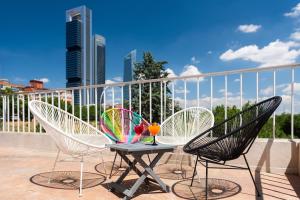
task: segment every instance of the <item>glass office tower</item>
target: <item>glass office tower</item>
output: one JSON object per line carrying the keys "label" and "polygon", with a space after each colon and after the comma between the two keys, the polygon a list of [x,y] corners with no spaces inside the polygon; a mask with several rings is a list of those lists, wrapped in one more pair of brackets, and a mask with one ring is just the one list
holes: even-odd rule
{"label": "glass office tower", "polygon": [[[136,50],[137,49],[133,50],[128,54],[124,57],[124,64],[123,81],[126,82],[131,81],[133,80],[133,76],[134,66],[136,62]],[[128,86],[125,86],[123,92],[124,90],[124,100],[129,100],[129,90]]]}
{"label": "glass office tower", "polygon": [[[104,37],[100,35],[95,34],[93,38],[93,74],[92,72],[93,77],[90,78],[92,79],[94,85],[103,84],[105,84],[105,42],[106,42]],[[104,88],[101,88],[97,89],[97,102],[100,103],[101,93],[102,95],[103,89]],[[95,94],[93,90],[92,92],[92,96],[93,98],[92,103],[95,103]],[[101,100],[103,103],[103,96]]]}
{"label": "glass office tower", "polygon": [[[67,88],[71,87],[86,86],[92,84],[91,76],[92,70],[91,42],[92,26],[92,11],[85,6],[81,6],[66,11],[66,77],[67,81],[66,86]],[[87,102],[87,90],[81,90],[81,102],[84,106]],[[74,103],[78,105],[80,101],[79,96],[79,91],[75,89],[74,94]]]}

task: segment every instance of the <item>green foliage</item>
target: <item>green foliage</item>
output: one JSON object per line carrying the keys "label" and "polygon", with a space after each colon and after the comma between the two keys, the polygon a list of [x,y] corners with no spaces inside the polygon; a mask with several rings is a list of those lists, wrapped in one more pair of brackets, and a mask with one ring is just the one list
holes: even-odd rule
{"label": "green foliage", "polygon": [[4,90],[0,90],[0,95],[10,95],[14,94],[14,91],[10,88],[5,88]]}
{"label": "green foliage", "polygon": [[[166,61],[156,61],[150,52],[145,52],[143,55],[143,61],[135,64],[134,77],[135,80],[144,80],[164,78],[168,77],[168,72],[165,71],[165,67]],[[165,110],[166,116],[163,116],[164,119],[172,114],[172,101],[170,97],[171,92],[168,87],[169,82],[166,82],[166,94],[161,94],[161,82],[156,83],[151,83],[151,91],[152,97],[151,95],[152,105],[152,122],[161,122],[161,97],[163,102],[163,110]],[[150,83],[141,84],[141,109],[142,115],[145,119],[150,120]],[[139,111],[139,86],[139,84],[132,85],[132,106],[134,111]],[[181,109],[177,103],[174,107],[175,112]],[[164,83],[162,86],[164,90]]]}
{"label": "green foliage", "polygon": [[[275,137],[278,138],[290,138],[291,132],[291,114],[283,113],[275,116],[276,123],[275,124]],[[272,138],[273,136],[273,118],[271,117],[268,121],[263,127],[260,132],[259,135],[260,138]],[[218,105],[213,109],[213,113],[215,118],[215,124],[219,124],[220,122],[224,121],[225,117],[225,112],[224,105]],[[296,138],[300,138],[300,114],[296,114],[295,116],[294,114],[294,137]],[[240,109],[235,106],[229,107],[231,106],[227,107],[227,116],[228,118],[234,115],[239,112],[240,112]],[[248,103],[244,104],[243,109],[245,109],[251,106],[252,105],[250,102],[246,102]]]}

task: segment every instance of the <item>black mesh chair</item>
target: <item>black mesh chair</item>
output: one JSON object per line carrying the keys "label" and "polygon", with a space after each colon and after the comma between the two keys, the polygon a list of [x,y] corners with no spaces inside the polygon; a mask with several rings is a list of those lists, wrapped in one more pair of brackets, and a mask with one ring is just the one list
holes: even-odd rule
{"label": "black mesh chair", "polygon": [[[260,130],[280,104],[283,99],[279,96],[273,97],[258,103],[246,109],[211,128],[189,141],[183,148],[184,152],[198,156],[197,157],[191,184],[192,186],[198,160],[203,166],[205,162],[206,174],[206,200],[208,195],[207,181],[208,171],[208,164],[211,163],[223,165],[231,168],[248,169],[256,189],[257,195],[260,196],[259,190],[255,182],[245,155],[246,155],[254,142]],[[229,165],[225,162],[239,158],[242,155],[248,168]]]}

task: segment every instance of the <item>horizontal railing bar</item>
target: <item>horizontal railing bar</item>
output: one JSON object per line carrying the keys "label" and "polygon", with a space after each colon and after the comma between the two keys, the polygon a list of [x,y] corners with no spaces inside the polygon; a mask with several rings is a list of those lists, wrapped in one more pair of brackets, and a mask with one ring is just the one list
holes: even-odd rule
{"label": "horizontal railing bar", "polygon": [[[182,80],[200,78],[202,78],[214,76],[222,76],[236,74],[252,72],[261,72],[266,71],[279,70],[293,68],[300,68],[300,63],[295,64],[282,65],[272,66],[261,67],[247,68],[241,69],[216,72],[202,73],[202,74],[187,76],[181,76],[165,78],[155,79],[143,80],[139,80],[127,82],[120,82],[105,84],[92,85],[86,86],[74,87],[64,88],[50,89],[46,91],[44,90],[37,91],[33,93],[29,93],[32,94],[47,93],[63,91],[70,90],[76,90],[89,88],[114,87],[120,87],[128,85],[139,84],[158,82]],[[19,92],[19,94],[30,94],[27,92]]]}

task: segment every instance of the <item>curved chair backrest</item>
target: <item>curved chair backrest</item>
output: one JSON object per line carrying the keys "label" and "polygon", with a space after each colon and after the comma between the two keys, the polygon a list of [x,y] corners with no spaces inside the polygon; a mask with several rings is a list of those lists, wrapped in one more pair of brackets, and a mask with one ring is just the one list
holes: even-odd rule
{"label": "curved chair backrest", "polygon": [[184,146],[184,151],[188,153],[201,154],[206,156],[213,160],[218,161],[223,161],[235,159],[241,155],[247,153],[260,131],[263,126],[268,120],[280,104],[282,100],[281,96],[276,96],[260,102],[240,112],[226,120],[216,125],[210,129],[206,131],[207,133],[211,132],[214,137],[207,137],[201,138],[201,135],[193,139]]}
{"label": "curved chair backrest", "polygon": [[[100,121],[100,126],[103,132],[113,141],[117,143],[135,143],[141,140],[146,140],[144,141],[150,140],[150,134],[148,130],[149,123],[138,114],[129,110],[122,108],[112,108],[102,113]],[[138,136],[133,128],[138,125],[139,125],[143,128],[143,132],[139,135]]]}
{"label": "curved chair backrest", "polygon": [[71,114],[50,104],[38,100],[34,100],[29,102],[29,106],[30,110],[36,119],[55,142],[58,148],[62,151],[67,154],[74,154],[83,155],[88,154],[90,150],[94,150],[98,148],[104,148],[106,143],[107,144],[111,143],[110,139],[108,138],[102,133],[91,125],[83,121]]}
{"label": "curved chair backrest", "polygon": [[173,115],[167,118],[161,125],[161,130],[157,137],[158,142],[166,144],[183,145],[196,136],[200,134],[213,126],[214,122],[214,117],[213,113],[209,110],[205,108],[201,107],[190,107],[177,112]]}

